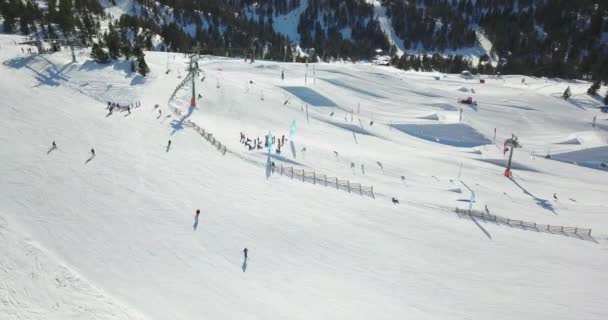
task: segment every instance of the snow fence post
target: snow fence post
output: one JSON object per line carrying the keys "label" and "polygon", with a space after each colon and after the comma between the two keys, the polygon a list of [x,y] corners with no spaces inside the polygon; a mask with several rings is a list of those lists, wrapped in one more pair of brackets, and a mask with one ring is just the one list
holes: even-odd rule
{"label": "snow fence post", "polygon": [[306,170],[302,169],[302,182],[305,182],[305,171]]}
{"label": "snow fence post", "polygon": [[337,177],[335,178],[336,182],[336,188],[339,189],[338,178]]}
{"label": "snow fence post", "polygon": [[589,238],[591,235],[591,233],[592,229],[589,229],[588,234]]}
{"label": "snow fence post", "polygon": [[325,185],[327,188],[327,175],[325,175]]}
{"label": "snow fence post", "polygon": [[284,174],[283,173],[283,167],[281,163],[280,168],[280,175]]}
{"label": "snow fence post", "polygon": [[374,193],[373,186],[371,186],[371,191],[373,199],[375,199],[375,194]]}
{"label": "snow fence post", "polygon": [[316,174],[313,170],[313,184],[316,184]]}
{"label": "snow fence post", "polygon": [[363,195],[362,192],[362,185],[359,185],[359,189],[361,197]]}
{"label": "snow fence post", "polygon": [[351,191],[350,184],[349,180],[347,180],[348,191],[350,194]]}

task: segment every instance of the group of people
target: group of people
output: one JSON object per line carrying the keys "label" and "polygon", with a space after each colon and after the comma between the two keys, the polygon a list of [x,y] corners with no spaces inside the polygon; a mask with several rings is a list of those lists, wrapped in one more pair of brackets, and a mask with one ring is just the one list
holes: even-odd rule
{"label": "group of people", "polygon": [[258,150],[265,148],[269,148],[269,145],[277,144],[276,154],[281,154],[281,148],[283,147],[286,140],[285,136],[283,135],[278,139],[274,136],[270,139],[268,135],[265,135],[265,140],[262,148],[262,143],[260,137],[252,139],[248,137],[242,132],[240,134],[240,143],[247,147],[249,151]]}
{"label": "group of people", "polygon": [[[276,142],[277,145],[276,151],[276,154],[280,154],[281,153],[281,149],[284,145],[286,138],[285,140],[285,135],[282,135],[281,138],[276,139],[274,135],[272,138],[272,142],[273,146]],[[270,144],[269,138],[267,134],[265,137],[265,147],[268,147]]]}
{"label": "group of people", "polygon": [[23,46],[21,49],[22,53],[26,53],[26,50],[28,54],[33,54],[32,48],[31,47],[27,47],[27,48],[28,49],[24,50]]}
{"label": "group of people", "polygon": [[117,103],[108,101],[106,110],[107,109],[109,110],[109,114],[113,114],[114,109],[117,109],[121,111],[127,111],[129,115],[131,112],[130,110],[133,108],[137,108],[141,106],[141,103],[138,101],[134,103],[124,105]]}
{"label": "group of people", "polygon": [[259,137],[253,139],[253,140],[241,132],[240,135],[240,142],[247,147],[249,151],[257,150],[261,150],[262,146],[261,141]]}

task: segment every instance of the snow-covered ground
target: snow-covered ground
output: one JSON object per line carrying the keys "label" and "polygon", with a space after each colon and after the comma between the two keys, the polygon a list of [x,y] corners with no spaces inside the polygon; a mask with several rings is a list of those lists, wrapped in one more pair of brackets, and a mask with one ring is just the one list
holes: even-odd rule
{"label": "snow-covered ground", "polygon": [[[129,73],[127,63],[102,66],[90,62],[86,51],[73,64],[68,52],[28,57],[12,42],[19,37],[1,35],[0,40],[0,88],[4,113],[0,120],[0,319],[9,319],[382,319],[409,317],[420,319],[605,319],[608,254],[607,172],[598,167],[606,158],[608,116],[593,108],[600,102],[584,94],[590,83],[549,80],[509,75],[500,79],[486,78],[485,85],[453,74],[434,81],[434,74],[410,72],[364,64],[316,64],[314,78],[311,64],[305,81],[305,65],[259,61],[255,63],[206,56],[199,62],[204,72],[195,81],[202,96],[194,110],[188,110],[189,84],[167,103],[176,85],[185,77],[186,58],[179,54],[148,52],[146,58],[152,72],[146,79]],[[287,137],[295,119],[294,156],[286,143],[281,155],[271,155],[277,166],[292,166],[374,187],[375,199],[275,175],[266,176],[267,152],[249,151],[238,141],[240,133],[263,140],[266,133]],[[470,188],[476,192],[474,207],[503,217],[551,225],[593,228],[591,239],[525,230],[478,219],[460,218],[452,210],[469,208]],[[504,177],[502,142],[514,132],[524,147],[515,151],[513,180]],[[229,149],[224,156],[187,125],[186,119],[209,131]],[[125,104],[141,100],[142,107],[108,115],[107,100]],[[477,106],[458,105],[457,99],[471,96],[478,102]],[[567,102],[558,97],[570,85],[574,98]],[[179,107],[189,118],[177,118],[169,107]],[[546,153],[564,156],[558,161],[543,158]],[[198,223],[194,218],[195,209],[202,210]],[[48,149],[54,139],[59,148]],[[598,126],[590,126],[595,115]]]}

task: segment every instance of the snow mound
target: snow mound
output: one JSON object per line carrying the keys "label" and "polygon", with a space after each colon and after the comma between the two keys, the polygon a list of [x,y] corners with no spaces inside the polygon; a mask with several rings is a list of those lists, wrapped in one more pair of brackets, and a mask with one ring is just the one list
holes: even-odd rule
{"label": "snow mound", "polygon": [[423,116],[417,117],[417,119],[432,120],[437,121],[441,118],[439,116],[436,112]]}
{"label": "snow mound", "polygon": [[290,93],[299,99],[303,102],[308,104],[312,106],[321,107],[333,107],[337,106],[335,102],[316,91],[312,89],[307,87],[297,86],[283,86],[282,89]]}
{"label": "snow mound", "polygon": [[474,147],[491,143],[491,140],[488,139],[476,130],[468,125],[459,123],[455,123],[451,124],[392,124],[393,127],[403,132],[418,138],[442,144],[459,147]]}
{"label": "snow mound", "polygon": [[579,145],[581,144],[580,140],[576,137],[575,137],[559,142],[558,142],[554,144],[569,145]]}
{"label": "snow mound", "polygon": [[588,148],[580,150],[574,151],[555,154],[551,154],[551,159],[563,162],[574,164],[585,167],[599,170],[608,171],[605,165],[608,163],[608,146],[601,146],[603,147]]}
{"label": "snow mound", "polygon": [[465,87],[461,87],[457,89],[458,91],[465,92],[469,92],[469,89]]}

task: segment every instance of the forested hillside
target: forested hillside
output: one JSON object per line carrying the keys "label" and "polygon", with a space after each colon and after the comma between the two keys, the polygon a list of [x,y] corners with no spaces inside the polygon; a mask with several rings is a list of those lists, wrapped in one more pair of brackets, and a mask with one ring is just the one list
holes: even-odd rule
{"label": "forested hillside", "polygon": [[[310,59],[341,59],[352,60],[369,59],[382,50],[383,54],[395,54],[395,49],[380,26],[371,0],[210,0],[206,1],[184,0],[48,0],[39,1],[0,0],[0,15],[4,32],[30,34],[36,32],[44,37],[56,38],[58,34],[75,34],[85,44],[108,41],[109,33],[115,32],[114,37],[138,47],[157,50],[190,51],[196,46],[204,53],[234,56],[250,56],[252,52],[258,58],[277,60],[304,60],[307,52]],[[424,70],[457,71],[465,68],[485,73],[509,73],[568,78],[581,78],[608,81],[608,2],[593,0],[570,1],[566,0],[381,0],[391,27],[400,39],[407,54],[393,59],[393,63],[404,68],[419,68]],[[479,55],[475,62],[454,55],[450,57],[441,53],[470,48],[479,48],[479,35],[485,36],[492,44],[491,51]],[[121,16],[109,16],[109,9],[115,6],[130,8]]]}

